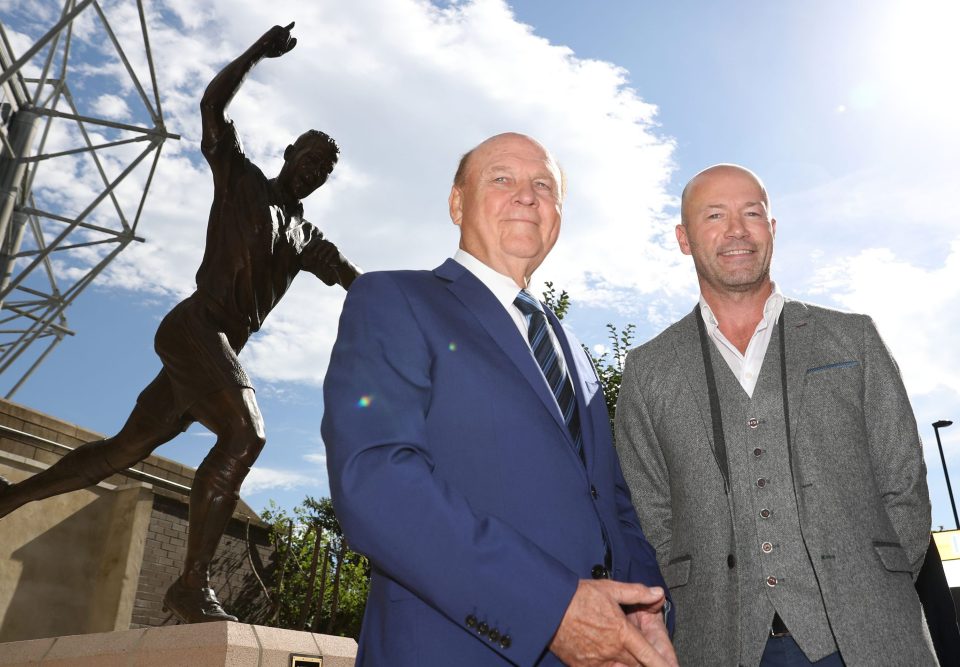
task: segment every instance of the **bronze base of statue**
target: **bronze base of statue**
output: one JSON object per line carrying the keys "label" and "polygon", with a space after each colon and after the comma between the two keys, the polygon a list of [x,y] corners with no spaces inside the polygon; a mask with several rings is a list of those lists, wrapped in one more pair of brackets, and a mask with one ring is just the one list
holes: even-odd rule
{"label": "bronze base of statue", "polygon": [[163,602],[163,611],[172,613],[183,623],[191,623],[225,621],[238,621],[238,618],[225,612],[217,598],[212,588],[187,588],[179,578],[166,592]]}

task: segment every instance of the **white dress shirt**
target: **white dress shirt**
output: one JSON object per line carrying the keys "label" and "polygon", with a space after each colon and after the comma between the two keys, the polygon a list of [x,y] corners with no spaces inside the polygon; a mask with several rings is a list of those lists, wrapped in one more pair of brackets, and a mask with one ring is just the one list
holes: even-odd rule
{"label": "white dress shirt", "polygon": [[773,283],[772,291],[765,303],[762,318],[755,329],[744,355],[726,338],[719,328],[718,322],[711,309],[701,294],[699,302],[707,332],[748,396],[752,396],[772,334],[783,308],[784,298],[777,285]]}

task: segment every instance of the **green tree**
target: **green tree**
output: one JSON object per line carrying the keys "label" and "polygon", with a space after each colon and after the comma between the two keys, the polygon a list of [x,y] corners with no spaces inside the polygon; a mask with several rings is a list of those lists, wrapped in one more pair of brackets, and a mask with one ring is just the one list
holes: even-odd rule
{"label": "green tree", "polygon": [[271,536],[276,551],[275,566],[270,587],[272,603],[269,624],[273,626],[345,636],[358,637],[369,585],[370,569],[368,559],[348,548],[329,498],[315,499],[309,496],[300,505],[294,508],[292,516],[272,502],[261,517],[272,525]]}
{"label": "green tree", "polygon": [[619,329],[609,322],[607,326],[610,348],[598,357],[593,355],[589,350],[584,347],[594,364],[603,391],[612,432],[616,405],[622,380],[624,364],[633,340],[635,328],[634,324],[627,324],[623,329]]}
{"label": "green tree", "polygon": [[546,288],[542,295],[544,304],[555,313],[558,319],[563,320],[570,306],[570,298],[568,293],[564,290],[557,295],[556,290],[552,282],[548,281],[544,283]]}
{"label": "green tree", "polygon": [[[612,430],[616,404],[622,380],[623,369],[626,356],[634,340],[635,325],[631,323],[620,329],[608,322],[607,327],[610,344],[610,348],[599,356],[594,355],[584,344],[584,350],[593,363],[601,384]],[[546,289],[543,293],[543,302],[562,320],[570,308],[571,300],[565,289],[558,294],[552,282],[545,282]]]}

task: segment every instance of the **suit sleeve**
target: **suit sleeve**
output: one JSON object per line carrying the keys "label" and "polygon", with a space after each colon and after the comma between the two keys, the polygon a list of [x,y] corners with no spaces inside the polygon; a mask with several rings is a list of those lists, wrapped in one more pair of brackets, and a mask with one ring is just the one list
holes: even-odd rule
{"label": "suit sleeve", "polygon": [[644,400],[642,382],[639,372],[640,359],[637,351],[633,351],[627,357],[615,415],[615,442],[623,473],[631,494],[633,504],[646,537],[655,549],[661,568],[665,568],[670,552],[672,517],[669,477],[658,439]]}
{"label": "suit sleeve", "polygon": [[466,617],[487,618],[512,637],[509,648],[478,638],[513,663],[533,665],[546,650],[575,591],[579,577],[502,520],[474,511],[459,492],[434,475],[432,449],[445,443],[427,440],[426,425],[431,403],[431,352],[414,312],[395,277],[383,272],[360,276],[348,293],[324,386],[324,412],[322,432],[326,448],[332,500],[345,534],[353,548],[367,555],[376,568],[440,612],[467,633]]}
{"label": "suit sleeve", "polygon": [[872,464],[879,490],[889,517],[911,564],[915,580],[923,563],[928,546],[931,521],[930,506],[922,448],[914,415],[898,368],[871,319],[863,317],[864,379],[864,418]]}

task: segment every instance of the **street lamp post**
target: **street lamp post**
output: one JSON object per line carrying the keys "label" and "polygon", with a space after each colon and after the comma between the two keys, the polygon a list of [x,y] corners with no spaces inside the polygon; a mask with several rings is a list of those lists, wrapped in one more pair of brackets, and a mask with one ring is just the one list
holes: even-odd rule
{"label": "street lamp post", "polygon": [[939,433],[939,429],[950,426],[954,422],[947,420],[939,420],[932,424],[934,429],[945,476],[949,497],[955,520],[956,528],[960,531],[960,519],[958,516],[947,467]]}

